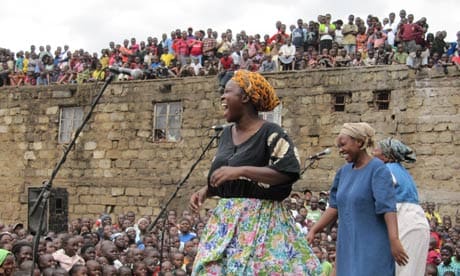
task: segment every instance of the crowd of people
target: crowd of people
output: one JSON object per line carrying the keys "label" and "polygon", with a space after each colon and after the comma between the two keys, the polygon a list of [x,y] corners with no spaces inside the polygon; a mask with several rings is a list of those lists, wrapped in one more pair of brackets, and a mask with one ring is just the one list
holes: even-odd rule
{"label": "crowd of people", "polygon": [[[19,79],[12,72],[15,85],[34,82],[40,84],[98,81],[105,78],[109,66],[122,67],[117,76],[119,80],[129,79],[129,72],[142,70],[144,78],[180,77],[210,74],[206,66],[216,66],[213,73],[218,75],[224,119],[231,124],[223,128],[217,151],[204,186],[190,196],[189,208],[182,211],[171,210],[153,225],[151,216],[145,215],[139,218],[131,211],[113,218],[110,214],[101,214],[97,221],[87,217],[72,220],[67,233],[46,232],[34,249],[31,243],[33,236],[20,223],[0,227],[0,273],[6,275],[40,274],[47,275],[273,275],[399,275],[460,275],[460,216],[455,218],[455,226],[449,216],[439,216],[433,202],[420,204],[416,184],[401,162],[416,162],[415,152],[400,141],[392,138],[375,142],[376,130],[364,122],[344,123],[335,141],[339,152],[346,162],[336,173],[330,191],[322,191],[317,198],[308,189],[302,193],[292,193],[292,186],[300,177],[300,165],[294,143],[280,126],[260,119],[258,112],[272,111],[280,102],[273,87],[260,72],[269,72],[272,68],[283,71],[312,68],[350,65],[334,55],[339,52],[349,57],[379,60],[380,51],[389,54],[384,65],[399,60],[418,71],[429,64],[428,59],[448,57],[446,63],[441,63],[444,73],[449,63],[458,61],[458,41],[449,48],[443,41],[445,34],[441,31],[431,42],[427,33],[428,25],[424,18],[414,23],[413,16],[401,10],[399,24],[395,23],[394,13],[380,23],[377,17],[369,16],[366,21],[350,16],[348,24],[343,25],[339,19],[332,24],[330,14],[318,17],[318,23],[304,25],[300,19],[287,35],[285,25],[277,21],[277,33],[263,38],[239,33],[233,41],[230,29],[222,35],[222,41],[218,42],[213,31],[209,29],[207,38],[202,31],[175,31],[170,40],[164,34],[161,42],[149,38],[147,43],[125,40],[122,47],[111,43],[109,50],[103,50],[103,58],[80,51],[71,54],[67,45],[57,51],[53,60],[50,47],[41,47],[38,54],[31,50],[32,59],[21,59]],[[200,209],[206,199],[214,196],[219,197],[216,207],[201,214]],[[24,68],[33,69],[33,74],[24,74]],[[59,74],[55,80],[51,74],[55,69]],[[4,81],[12,81],[8,71]],[[365,38],[361,42],[358,37],[364,32]],[[66,63],[61,75],[60,63]],[[13,69],[19,63],[12,59]],[[310,39],[315,32],[314,45]],[[171,64],[181,65],[174,70]],[[399,49],[393,56],[393,47]],[[447,53],[453,48],[452,57]]]}
{"label": "crowd of people", "polygon": [[[142,70],[144,79],[213,75],[225,76],[225,72],[240,69],[246,69],[252,71],[269,72],[337,67],[369,66],[378,65],[405,64],[417,70],[424,68],[434,68],[447,73],[447,67],[452,65],[459,66],[460,30],[457,34],[457,41],[449,43],[445,41],[447,33],[443,31],[430,32],[426,17],[415,21],[413,14],[406,14],[406,10],[400,10],[398,20],[393,12],[382,19],[372,15],[362,18],[350,15],[346,21],[339,19],[333,20],[331,14],[319,15],[317,19],[308,22],[298,19],[296,23],[288,26],[280,21],[276,22],[276,30],[273,35],[248,34],[244,31],[235,34],[230,28],[221,34],[211,29],[194,31],[192,27],[183,30],[177,29],[168,36],[165,32],[161,38],[151,37],[139,42],[134,38],[124,40],[122,44],[109,43],[109,47],[98,53],[91,54],[82,49],[72,51],[68,45],[54,49],[49,45],[36,47],[32,45],[29,50],[12,51],[0,48],[0,86],[40,85],[74,83],[81,83],[104,80],[109,73],[107,69],[110,66]],[[117,80],[128,80],[133,78],[128,74],[118,74]]]}
{"label": "crowd of people", "polygon": [[[212,210],[204,210],[203,215],[185,210],[180,213],[174,210],[169,210],[165,219],[160,218],[155,226],[148,232],[148,228],[152,221],[151,216],[140,216],[131,211],[114,217],[104,214],[97,218],[85,217],[72,220],[67,233],[47,232],[40,241],[38,249],[38,262],[35,266],[36,275],[134,275],[138,276],[151,275],[190,275],[200,237]],[[460,267],[460,215],[453,219],[447,215],[441,216],[436,210],[435,202],[422,203],[430,224],[431,238],[426,267],[428,275],[436,276],[458,275]],[[0,271],[2,275],[29,275],[32,264],[32,236],[26,230],[21,222],[13,225],[0,225]],[[319,219],[329,204],[329,191],[323,191],[317,194],[307,190],[302,193],[293,193],[283,203],[292,216],[299,231],[306,234]],[[315,234],[311,247],[321,263],[324,275],[329,275],[335,265],[337,233],[337,224],[333,224]],[[456,274],[443,274],[445,267],[456,268]]]}

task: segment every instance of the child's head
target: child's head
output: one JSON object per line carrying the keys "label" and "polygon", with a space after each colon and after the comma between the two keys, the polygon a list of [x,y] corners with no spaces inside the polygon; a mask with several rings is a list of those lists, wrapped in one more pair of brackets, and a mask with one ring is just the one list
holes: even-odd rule
{"label": "child's head", "polygon": [[298,223],[303,223],[304,219],[304,217],[302,215],[298,214],[297,216],[296,214],[295,221]]}
{"label": "child's head", "polygon": [[323,254],[322,249],[320,246],[313,246],[312,249],[313,252],[318,259],[322,262],[323,258]]}
{"label": "child's head", "polygon": [[185,276],[187,275],[186,271],[185,271],[182,269],[177,269],[175,270],[174,271],[174,275],[177,276]]}
{"label": "child's head", "polygon": [[173,270],[173,266],[171,262],[169,261],[164,261],[163,263],[162,261],[161,267],[161,271],[166,272],[172,272]]}
{"label": "child's head", "polygon": [[150,257],[146,257],[143,262],[145,263],[147,270],[147,274],[151,275],[156,269],[159,263],[159,259],[157,258]]}
{"label": "child's head", "polygon": [[174,254],[173,255],[171,259],[173,266],[174,264],[175,269],[179,269],[182,268],[184,261],[184,254],[183,254],[179,252]]}
{"label": "child's head", "polygon": [[453,251],[452,247],[446,245],[442,247],[440,251],[441,257],[442,262],[447,265],[451,262],[451,259],[453,255]]}
{"label": "child's head", "polygon": [[69,276],[86,276],[87,274],[87,269],[85,265],[75,264],[77,265],[72,266],[72,267],[69,272]]}
{"label": "child's head", "polygon": [[94,260],[89,260],[86,262],[87,272],[88,276],[98,276],[102,274],[102,268],[101,264]]}
{"label": "child's head", "polygon": [[106,242],[102,244],[101,249],[102,256],[106,258],[109,264],[113,264],[113,263],[117,258],[118,260],[119,254],[118,250],[116,247],[112,242]]}
{"label": "child's head", "polygon": [[313,243],[314,246],[319,246],[319,245],[321,241],[321,233],[323,232],[317,232],[319,233],[315,233]]}
{"label": "child's head", "polygon": [[179,224],[179,230],[180,230],[182,234],[186,234],[190,231],[191,225],[191,224],[190,220],[184,217],[180,219]]}
{"label": "child's head", "polygon": [[105,276],[109,276],[116,275],[118,274],[117,272],[117,268],[116,270],[115,266],[111,265],[104,265],[102,271],[102,275]]}
{"label": "child's head", "polygon": [[300,207],[298,211],[301,216],[303,216],[304,220],[308,214],[308,210],[304,207]]}
{"label": "child's head", "polygon": [[129,267],[125,266],[123,266],[118,269],[118,276],[131,276],[133,275],[132,271]]}
{"label": "child's head", "polygon": [[53,255],[49,254],[44,254],[39,256],[38,265],[40,269],[41,270],[45,269],[49,267],[54,268],[56,267],[56,262],[54,259]]}
{"label": "child's head", "polygon": [[329,242],[327,245],[326,249],[328,256],[328,258],[330,262],[334,262],[335,261],[336,253],[336,246],[335,242]]}
{"label": "child's head", "polygon": [[437,266],[433,264],[427,264],[426,267],[425,272],[425,276],[438,276]]}
{"label": "child's head", "polygon": [[147,274],[147,267],[145,263],[141,261],[137,261],[139,262],[135,262],[133,266],[133,275],[136,276],[146,276]]}

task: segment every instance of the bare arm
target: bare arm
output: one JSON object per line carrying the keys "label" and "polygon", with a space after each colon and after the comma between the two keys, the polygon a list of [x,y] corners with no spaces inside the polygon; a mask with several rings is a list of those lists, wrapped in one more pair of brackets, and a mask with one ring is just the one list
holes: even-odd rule
{"label": "bare arm", "polygon": [[395,212],[389,212],[384,214],[384,217],[387,228],[392,254],[395,260],[399,265],[403,265],[407,264],[409,258],[402,245],[399,239],[398,230],[397,217]]}
{"label": "bare arm", "polygon": [[307,239],[309,243],[312,243],[314,236],[317,232],[321,230],[332,222],[335,221],[338,217],[338,210],[335,208],[330,207],[326,209],[326,210],[323,214],[318,222],[314,224],[310,231],[308,232]]}
{"label": "bare arm", "polygon": [[196,192],[192,194],[192,195],[190,199],[189,204],[190,209],[194,212],[198,212],[200,208],[207,198],[210,196],[208,192],[208,189],[207,185],[205,186]]}
{"label": "bare arm", "polygon": [[242,178],[247,178],[253,181],[259,182],[270,185],[277,185],[291,181],[291,177],[287,175],[268,167],[245,166],[235,167],[224,166],[214,171],[210,179],[211,186],[217,187],[227,181],[236,180]]}

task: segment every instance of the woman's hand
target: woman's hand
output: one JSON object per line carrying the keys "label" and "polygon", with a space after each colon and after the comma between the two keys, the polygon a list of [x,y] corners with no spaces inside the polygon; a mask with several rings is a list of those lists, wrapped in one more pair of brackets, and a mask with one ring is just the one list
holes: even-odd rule
{"label": "woman's hand", "polygon": [[210,179],[210,185],[214,187],[217,187],[223,184],[224,182],[237,179],[241,176],[240,169],[237,167],[223,166],[213,172]]}
{"label": "woman's hand", "polygon": [[402,266],[407,264],[409,259],[409,258],[402,245],[399,239],[394,239],[390,241],[391,250],[393,257],[398,265]]}
{"label": "woman's hand", "polygon": [[314,237],[316,233],[315,230],[314,232],[312,228],[310,231],[309,230],[306,238],[309,244],[311,245],[313,243]]}
{"label": "woman's hand", "polygon": [[202,205],[205,201],[207,197],[207,186],[203,187],[203,188],[192,194],[191,199],[190,197],[189,207],[192,211],[197,213]]}

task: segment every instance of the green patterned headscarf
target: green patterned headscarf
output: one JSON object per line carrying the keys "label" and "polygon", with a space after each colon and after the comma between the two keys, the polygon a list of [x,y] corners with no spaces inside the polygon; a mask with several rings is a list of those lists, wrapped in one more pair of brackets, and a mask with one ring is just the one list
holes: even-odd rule
{"label": "green patterned headscarf", "polygon": [[395,162],[403,162],[414,163],[416,160],[416,155],[414,151],[409,147],[404,144],[400,141],[396,139],[391,138],[387,138],[378,142],[378,146],[382,151],[383,155],[389,159]]}
{"label": "green patterned headscarf", "polygon": [[0,266],[2,266],[4,262],[8,255],[13,254],[9,251],[4,249],[0,249]]}

